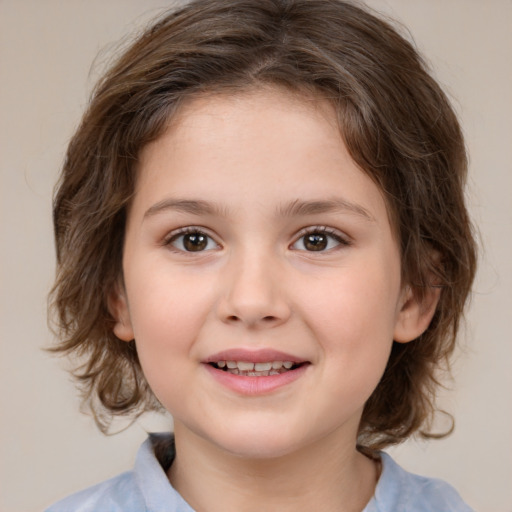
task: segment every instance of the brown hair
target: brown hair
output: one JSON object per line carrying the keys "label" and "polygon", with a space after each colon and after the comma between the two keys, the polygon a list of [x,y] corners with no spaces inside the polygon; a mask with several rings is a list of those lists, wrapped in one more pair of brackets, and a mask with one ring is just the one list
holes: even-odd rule
{"label": "brown hair", "polygon": [[401,248],[403,278],[421,301],[429,285],[442,287],[439,304],[430,326],[417,340],[404,344],[394,343],[384,376],[365,406],[360,427],[359,444],[371,450],[399,442],[418,430],[431,428],[438,369],[446,364],[454,349],[459,323],[475,272],[476,251],[463,194],[467,163],[462,132],[451,106],[412,45],[389,24],[351,2],[336,0],[195,0],[160,19],[132,44],[99,82],[80,125],[70,143],[53,207],[58,269],[52,296],[62,340],[54,350],[75,354],[82,358],[75,374],[102,430],[106,430],[113,414],[136,414],[159,407],[142,373],[134,342],[121,342],[112,332],[114,321],[106,301],[121,273],[126,210],[134,192],[137,159],[142,147],[159,136],[184,99],[210,91],[229,92],[266,85],[280,86],[295,92],[310,91],[330,101],[337,109],[341,134],[354,160],[381,187]]}

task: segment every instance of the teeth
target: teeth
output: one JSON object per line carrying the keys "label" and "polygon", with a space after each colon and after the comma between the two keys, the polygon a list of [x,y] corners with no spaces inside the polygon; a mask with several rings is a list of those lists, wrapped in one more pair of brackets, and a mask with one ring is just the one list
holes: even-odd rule
{"label": "teeth", "polygon": [[255,369],[255,364],[250,362],[239,362],[238,361],[237,366],[240,371],[251,371]]}
{"label": "teeth", "polygon": [[270,363],[255,363],[254,368],[257,371],[268,371],[273,368],[273,364],[269,362]]}
{"label": "teeth", "polygon": [[290,361],[276,361],[255,363],[244,361],[218,361],[216,363],[217,367],[222,369],[226,368],[229,373],[236,374],[241,374],[249,376],[260,376],[277,375],[287,370],[291,369],[294,363]]}

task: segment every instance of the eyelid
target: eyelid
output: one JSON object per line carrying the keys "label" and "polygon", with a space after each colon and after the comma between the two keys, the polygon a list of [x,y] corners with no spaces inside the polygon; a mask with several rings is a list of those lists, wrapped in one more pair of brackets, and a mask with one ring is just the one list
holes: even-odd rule
{"label": "eyelid", "polygon": [[[162,245],[170,248],[180,253],[187,253],[194,254],[194,251],[185,251],[177,248],[173,246],[173,242],[181,236],[193,233],[193,234],[198,233],[205,235],[215,243],[217,247],[215,247],[220,249],[221,245],[218,241],[216,236],[212,235],[210,231],[204,227],[198,226],[185,226],[173,230],[164,237],[162,241]],[[213,249],[208,249],[201,251],[197,251],[197,254],[211,251]]]}
{"label": "eyelid", "polygon": [[[348,235],[337,229],[322,225],[317,225],[313,226],[309,226],[302,229],[297,233],[294,240],[290,246],[293,250],[293,246],[299,242],[303,237],[309,234],[316,233],[320,233],[325,234],[336,240],[339,243],[336,247],[322,251],[318,251],[318,253],[327,253],[340,247],[346,247],[352,245],[352,241]],[[307,251],[304,249],[295,249],[307,252],[316,252],[314,251]]]}

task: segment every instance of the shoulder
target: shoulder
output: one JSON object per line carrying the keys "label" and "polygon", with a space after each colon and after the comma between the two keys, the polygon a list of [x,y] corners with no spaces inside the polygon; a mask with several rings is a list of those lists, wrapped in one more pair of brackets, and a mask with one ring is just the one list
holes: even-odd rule
{"label": "shoulder", "polygon": [[381,455],[383,466],[382,474],[376,489],[375,495],[365,511],[366,512],[472,512],[471,508],[463,501],[455,489],[444,481],[438,479],[425,477],[407,472],[398,465],[389,455],[382,453]]}
{"label": "shoulder", "polygon": [[189,506],[170,484],[167,478],[166,470],[171,464],[175,454],[173,437],[168,434],[151,434],[139,449],[134,468],[130,471],[65,498],[49,508],[44,512],[193,512]]}
{"label": "shoulder", "polygon": [[143,496],[139,489],[135,479],[134,473],[130,471],[67,497],[48,508],[45,512],[96,512],[102,510],[112,512],[138,512],[146,510]]}

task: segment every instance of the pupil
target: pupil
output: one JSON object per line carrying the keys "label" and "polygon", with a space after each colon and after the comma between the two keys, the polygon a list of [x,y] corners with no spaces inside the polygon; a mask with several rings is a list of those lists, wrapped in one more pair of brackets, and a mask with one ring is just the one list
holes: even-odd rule
{"label": "pupil", "polygon": [[183,242],[184,246],[187,251],[200,251],[205,249],[207,245],[207,237],[203,234],[195,233],[185,235]]}
{"label": "pupil", "polygon": [[324,250],[327,246],[327,236],[323,234],[317,234],[310,234],[306,236],[304,244],[307,250],[313,251],[317,251]]}

